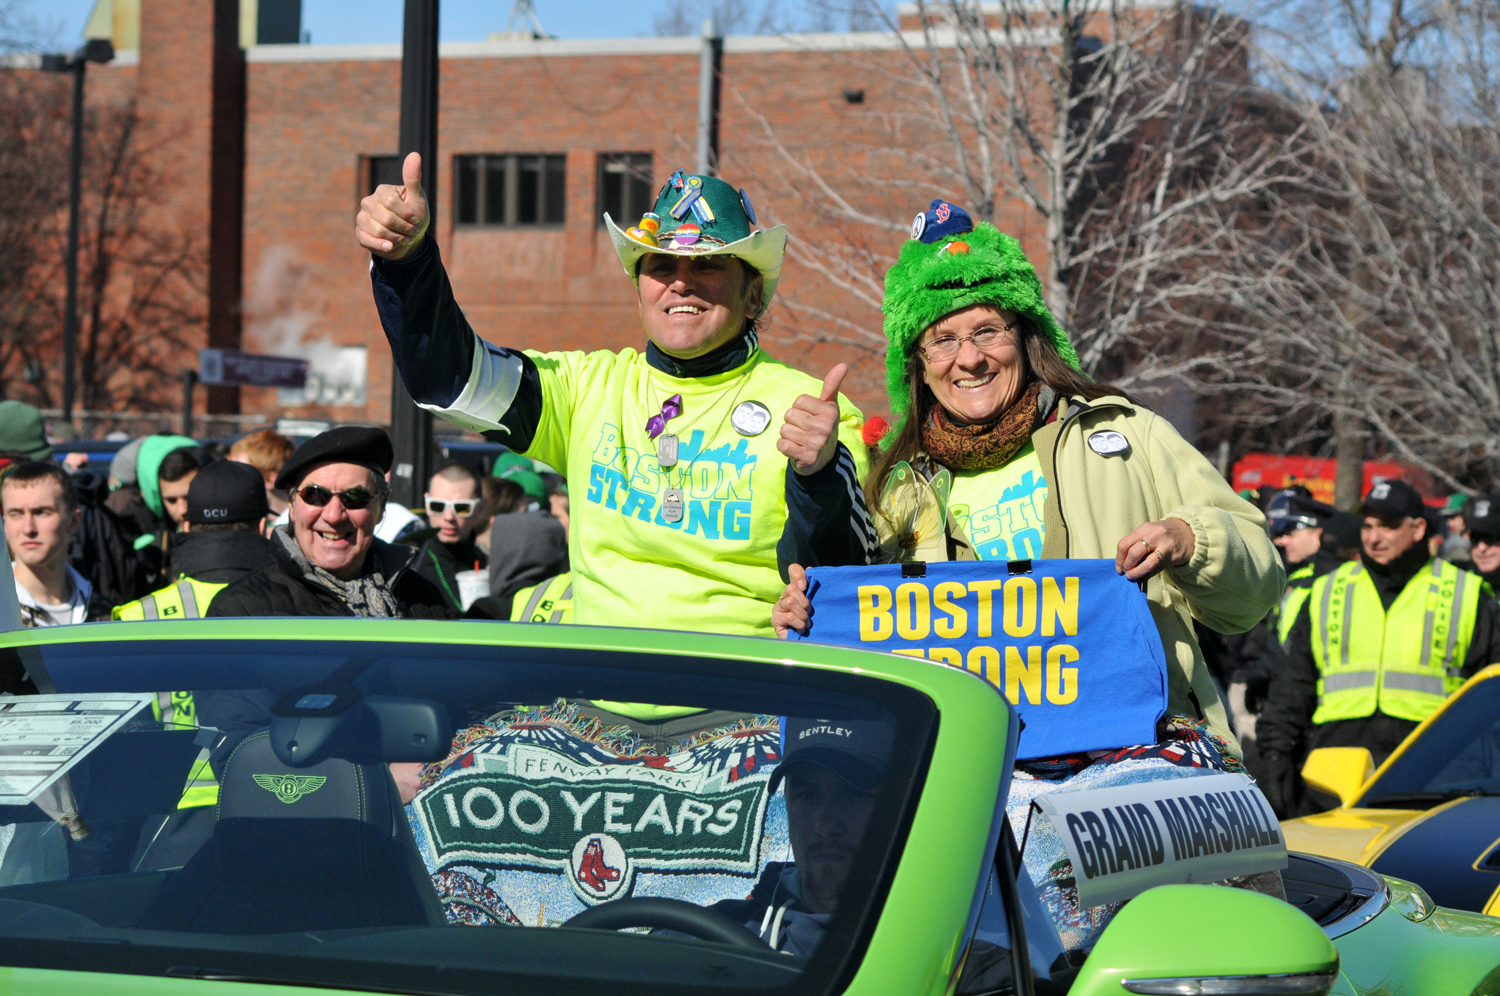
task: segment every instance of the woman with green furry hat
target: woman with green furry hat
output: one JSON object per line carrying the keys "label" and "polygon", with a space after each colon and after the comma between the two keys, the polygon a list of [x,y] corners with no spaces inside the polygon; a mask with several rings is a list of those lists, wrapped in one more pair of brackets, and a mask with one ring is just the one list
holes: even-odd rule
{"label": "woman with green furry hat", "polygon": [[[1248,631],[1275,605],[1284,587],[1284,572],[1258,509],[1237,496],[1207,460],[1166,422],[1113,388],[1082,375],[1073,346],[1044,303],[1040,283],[1018,242],[987,223],[973,224],[962,208],[937,200],[917,220],[895,266],[887,273],[884,303],[889,397],[896,420],[864,489],[886,560],[1109,558],[1131,580],[1144,581],[1169,664],[1169,714],[1201,723],[1234,753],[1239,751],[1193,632],[1194,619],[1224,634]],[[810,610],[802,568],[795,566],[773,618],[779,633],[806,628]]]}
{"label": "woman with green furry hat", "polygon": [[[1026,836],[1031,805],[1042,795],[1244,769],[1240,751],[1194,635],[1193,620],[1225,633],[1248,631],[1278,601],[1285,575],[1258,509],[1236,496],[1216,470],[1166,422],[1111,388],[1083,376],[1070,341],[1044,305],[1039,280],[1017,241],[940,200],[915,220],[911,238],[887,276],[884,303],[889,395],[898,423],[886,436],[865,491],[886,561],[971,559],[1110,558],[1125,577],[1143,582],[1168,661],[1168,703],[1154,742],[1018,763],[1006,807],[1017,837]],[[1031,822],[1026,867],[1067,947],[1089,948],[1119,904],[1080,908],[1071,865],[1059,837]],[[806,628],[810,617],[803,570],[795,565],[772,618],[778,632]],[[1284,896],[1277,872],[1224,882]]]}

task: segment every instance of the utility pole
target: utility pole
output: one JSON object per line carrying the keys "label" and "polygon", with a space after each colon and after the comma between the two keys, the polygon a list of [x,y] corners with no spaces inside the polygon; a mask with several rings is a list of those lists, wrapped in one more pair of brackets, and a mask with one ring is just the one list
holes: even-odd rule
{"label": "utility pole", "polygon": [[[439,0],[405,0],[399,150],[402,157],[416,150],[422,156],[422,180],[432,218],[426,237],[436,237],[438,159],[437,154]],[[392,373],[391,429],[394,458],[391,479],[393,500],[409,508],[419,506],[430,474],[433,450],[431,413],[415,405],[398,371]]]}
{"label": "utility pole", "polygon": [[73,78],[70,163],[69,168],[69,211],[65,262],[66,284],[62,410],[62,421],[71,424],[76,392],[76,357],[79,326],[78,307],[78,258],[80,235],[81,189],[81,169],[83,152],[84,96],[86,67],[88,62],[108,63],[115,57],[112,43],[106,39],[93,39],[72,55],[55,54],[42,56],[42,70],[71,73]]}
{"label": "utility pole", "polygon": [[718,34],[714,17],[703,19],[700,63],[697,142],[695,172],[699,175],[718,175],[718,122],[720,110],[720,79],[722,71],[723,40]]}

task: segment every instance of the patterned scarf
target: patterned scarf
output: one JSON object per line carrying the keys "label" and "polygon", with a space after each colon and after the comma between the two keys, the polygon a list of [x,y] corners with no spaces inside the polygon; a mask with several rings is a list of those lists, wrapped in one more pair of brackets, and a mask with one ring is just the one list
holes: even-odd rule
{"label": "patterned scarf", "polygon": [[389,583],[384,574],[373,566],[374,548],[367,555],[367,565],[370,569],[362,576],[347,581],[336,578],[323,568],[311,564],[293,537],[289,523],[275,529],[273,534],[300,569],[308,582],[332,592],[356,617],[379,618],[398,618],[401,614],[399,604],[391,593]]}
{"label": "patterned scarf", "polygon": [[[935,404],[922,428],[922,448],[936,462],[954,471],[988,470],[1003,466],[1025,447],[1038,424],[1040,411],[1039,398],[1044,386],[1040,380],[1033,380],[1016,401],[994,421],[982,424],[961,424],[951,421],[941,404]],[[1047,407],[1052,405],[1049,396]]]}

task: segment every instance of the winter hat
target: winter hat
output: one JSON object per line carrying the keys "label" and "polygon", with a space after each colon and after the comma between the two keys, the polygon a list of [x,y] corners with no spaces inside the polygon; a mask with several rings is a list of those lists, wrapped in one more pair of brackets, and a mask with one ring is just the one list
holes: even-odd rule
{"label": "winter hat", "polygon": [[298,486],[306,475],[319,466],[331,463],[348,463],[367,467],[382,475],[390,471],[394,458],[392,443],[385,430],[377,427],[355,426],[339,426],[319,434],[301,444],[283,466],[274,483],[276,489],[289,490]]}
{"label": "winter hat", "polygon": [[903,245],[898,261],[886,274],[883,308],[887,341],[887,388],[896,420],[885,441],[894,441],[911,406],[907,373],[908,358],[925,330],[943,317],[970,305],[985,304],[1026,316],[1055,347],[1065,363],[1077,370],[1079,362],[1070,340],[1046,307],[1039,279],[1018,241],[985,222],[974,224],[965,210],[941,200],[933,200],[929,209],[914,219],[910,240]]}
{"label": "winter hat", "polygon": [[17,400],[0,401],[0,452],[20,453],[34,460],[45,460],[53,457],[53,450],[46,436],[44,419],[38,408]]}
{"label": "winter hat", "polygon": [[185,519],[192,524],[255,522],[270,514],[262,473],[249,464],[223,460],[209,464],[196,475],[189,486]]}
{"label": "winter hat", "polygon": [[140,437],[127,443],[112,458],[109,471],[109,485],[112,491],[124,486],[137,484],[137,463],[141,446],[147,437]]}
{"label": "winter hat", "polygon": [[768,308],[780,277],[787,238],[785,225],[760,231],[748,196],[717,177],[689,175],[680,170],[672,174],[659,192],[654,208],[627,230],[622,230],[607,213],[603,216],[622,265],[633,282],[638,282],[637,263],[647,253],[661,253],[678,256],[733,255],[745,260],[763,275],[764,293],[759,314]]}

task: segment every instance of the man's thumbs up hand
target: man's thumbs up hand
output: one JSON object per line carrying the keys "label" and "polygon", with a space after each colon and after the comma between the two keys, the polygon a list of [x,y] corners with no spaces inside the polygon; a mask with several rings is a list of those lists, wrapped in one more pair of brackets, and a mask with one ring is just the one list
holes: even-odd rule
{"label": "man's thumbs up hand", "polygon": [[421,181],[422,157],[414,151],[403,162],[403,185],[382,184],[371,194],[362,200],[356,222],[356,237],[359,244],[377,256],[393,261],[404,258],[419,246],[426,233],[431,217]]}
{"label": "man's thumbs up hand", "polygon": [[786,413],[777,448],[790,459],[796,473],[805,476],[821,471],[833,459],[838,443],[837,433],[840,414],[837,399],[838,389],[848,371],[847,364],[839,363],[824,378],[819,397],[800,395]]}

